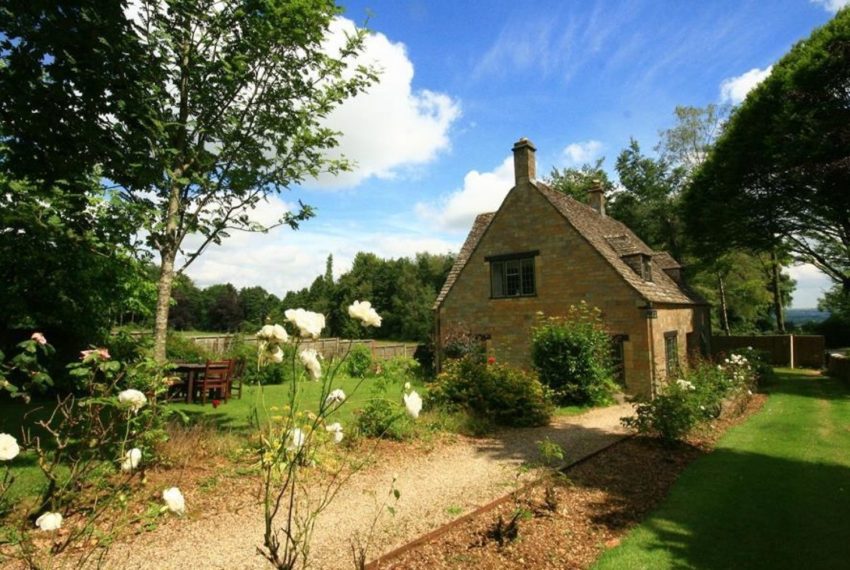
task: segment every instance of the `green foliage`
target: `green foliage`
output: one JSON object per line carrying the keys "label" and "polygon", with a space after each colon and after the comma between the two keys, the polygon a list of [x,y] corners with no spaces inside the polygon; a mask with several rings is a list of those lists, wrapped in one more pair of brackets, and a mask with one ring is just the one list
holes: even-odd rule
{"label": "green foliage", "polygon": [[358,413],[356,424],[359,433],[364,436],[399,440],[405,439],[412,436],[413,422],[406,412],[403,405],[403,396],[408,381],[412,379],[412,373],[415,368],[408,359],[397,359],[393,361],[386,361],[379,375],[372,380],[371,396],[363,408]]}
{"label": "green foliage", "polygon": [[486,348],[485,344],[481,338],[472,334],[468,329],[462,327],[458,327],[446,331],[443,337],[443,355],[448,359],[454,359],[471,358],[483,362],[486,358]]}
{"label": "green foliage", "polygon": [[847,104],[847,86],[850,76],[850,10],[841,10],[825,25],[815,30],[809,38],[796,44],[772,69],[770,75],[749,93],[745,101],[733,114],[707,160],[695,175],[685,195],[685,212],[692,241],[704,252],[724,251],[737,246],[768,251],[782,241],[799,259],[814,263],[846,291],[850,291],[850,196],[846,191],[850,177],[847,161],[847,141],[850,134],[850,108]]}
{"label": "green foliage", "polygon": [[[755,368],[747,358],[740,354],[733,354],[718,365],[708,362],[699,362],[686,372],[684,378],[668,383],[653,400],[637,403],[635,415],[621,420],[624,425],[642,434],[657,436],[667,444],[683,440],[700,424],[719,417],[724,409],[724,402],[745,402],[756,384]],[[749,351],[750,356],[755,357],[755,353]]]}
{"label": "green foliage", "polygon": [[415,359],[404,356],[397,356],[380,362],[380,372],[381,376],[388,379],[392,382],[401,385],[412,380],[421,375],[421,366]]}
{"label": "green foliage", "polygon": [[554,410],[548,390],[542,385],[535,375],[502,364],[483,362],[472,354],[462,358],[448,361],[444,369],[430,387],[429,394],[435,403],[447,411],[465,411],[478,418],[500,426],[525,427],[547,425]]}
{"label": "green foliage", "polygon": [[212,355],[202,346],[190,338],[181,334],[170,332],[167,338],[167,357],[169,361],[179,361],[197,363],[202,363],[212,358]]}
{"label": "green foliage", "polygon": [[636,407],[635,416],[623,418],[622,422],[625,426],[642,434],[655,435],[668,444],[684,439],[694,428],[703,416],[698,399],[690,390],[677,383],[673,382],[666,387],[664,392],[649,401],[639,403]]}
{"label": "green foliage", "polygon": [[[613,194],[607,213],[625,224],[653,249],[666,251],[689,268],[686,275],[688,284],[712,304],[714,325],[726,332],[734,331],[747,332],[779,328],[770,314],[776,303],[772,278],[772,262],[750,251],[747,244],[737,248],[718,247],[696,252],[693,239],[688,240],[688,222],[682,211],[682,192],[706,157],[722,129],[729,108],[709,105],[703,108],[677,106],[675,110],[676,122],[673,127],[661,132],[657,147],[660,157],[652,157],[643,153],[638,143],[634,140],[619,154],[616,166],[623,191]],[[779,279],[780,303],[788,305],[794,282],[780,272]],[[781,266],[789,265],[791,258],[781,255]]]}
{"label": "green foliage", "polygon": [[370,347],[364,344],[354,344],[349,352],[345,363],[348,374],[353,377],[358,378],[363,378],[368,374],[372,366],[373,361]]}
{"label": "green foliage", "polygon": [[566,457],[566,453],[562,446],[551,440],[551,439],[547,437],[542,440],[536,442],[537,448],[542,460],[543,464],[548,467],[553,468],[565,461]]}
{"label": "green foliage", "polygon": [[410,422],[402,407],[398,404],[382,397],[372,397],[363,409],[359,411],[356,424],[359,433],[367,437],[401,440],[406,439],[410,432]]}
{"label": "green foliage", "polygon": [[[312,2],[271,1],[246,8],[244,1],[230,0],[217,3],[214,10],[206,0],[180,0],[167,5],[151,0],[144,0],[130,22],[119,2],[104,10],[97,2],[57,2],[45,7],[22,2],[6,12],[0,43],[0,117],[6,130],[3,166],[13,171],[14,178],[47,181],[92,175],[113,185],[110,190],[140,212],[149,247],[161,254],[161,284],[169,283],[174,273],[195,260],[209,245],[221,243],[231,230],[264,231],[270,227],[253,221],[248,213],[265,199],[323,172],[337,173],[351,166],[327,151],[338,144],[338,133],[326,127],[323,119],[345,100],[363,91],[378,78],[367,64],[351,65],[365,41],[365,30],[353,30],[332,50],[326,40],[333,20],[342,10],[331,0]],[[304,204],[297,211],[283,212],[272,226],[284,223],[295,228],[314,213]],[[165,330],[156,330],[155,353],[160,360],[165,356]],[[167,317],[170,286],[162,288],[159,318]],[[183,239],[190,234],[204,236],[191,249],[183,251]],[[183,266],[174,267],[178,252],[184,253]],[[86,89],[66,89],[72,83]]]}
{"label": "green foliage", "polygon": [[231,347],[224,357],[235,359],[244,359],[246,365],[243,375],[243,383],[251,385],[279,385],[299,376],[293,369],[292,363],[296,350],[295,346],[291,344],[284,344],[280,347],[283,352],[283,361],[279,363],[270,362],[261,367],[257,367],[257,344],[244,342],[241,338],[236,338]]}
{"label": "green foliage", "polygon": [[615,188],[603,166],[604,158],[600,158],[593,165],[585,164],[578,168],[565,168],[561,170],[553,168],[545,182],[554,189],[583,203],[587,203],[588,192],[592,187],[601,186],[606,195],[610,195]]}
{"label": "green foliage", "polygon": [[553,391],[556,400],[560,405],[580,404],[602,405],[609,402],[616,388],[612,374],[611,341],[603,327],[599,309],[589,307],[584,302],[577,306],[571,306],[566,318],[547,318],[533,328],[532,335],[532,361],[541,381]]}
{"label": "green foliage", "polygon": [[737,349],[732,352],[732,356],[739,356],[745,359],[749,368],[745,388],[753,390],[758,387],[775,383],[777,378],[776,373],[771,363],[770,354],[765,351],[755,349],[751,347],[741,349]]}
{"label": "green foliage", "polygon": [[[95,182],[89,180],[74,194],[57,187],[42,188],[33,184],[12,181],[0,174],[0,241],[0,331],[20,330],[44,332],[58,351],[59,361],[73,359],[87,344],[103,342],[111,326],[125,314],[149,312],[155,295],[142,263],[134,257],[132,245],[137,226],[117,199],[105,199]],[[57,377],[62,369],[51,370]]]}
{"label": "green foliage", "polygon": [[147,334],[134,334],[125,330],[120,330],[110,336],[106,341],[105,346],[109,351],[111,358],[120,361],[130,363],[138,362],[150,354],[152,343],[152,338]]}
{"label": "green foliage", "polygon": [[[106,349],[94,348],[84,352],[81,359],[67,365],[68,375],[73,383],[72,390],[57,397],[55,406],[35,422],[25,416],[20,445],[29,459],[36,464],[44,482],[39,497],[21,508],[5,512],[0,524],[5,530],[15,529],[22,555],[26,560],[41,547],[31,536],[33,517],[48,511],[77,515],[81,523],[77,530],[50,543],[53,556],[74,544],[84,544],[96,536],[107,542],[112,531],[99,529],[97,523],[108,512],[111,521],[123,524],[125,496],[135,488],[131,483],[135,474],[156,462],[156,449],[166,438],[165,425],[170,409],[158,401],[167,391],[167,368],[147,359],[128,364],[112,359]],[[50,384],[49,377],[45,380],[38,356],[52,352],[42,337],[36,337],[19,345],[21,353],[0,366],[4,376],[15,378],[39,371],[30,381],[15,385],[12,394],[28,399],[39,384]],[[17,482],[7,475],[0,480],[0,502]],[[141,453],[138,465],[126,465],[130,449],[138,449]]]}
{"label": "green foliage", "polygon": [[643,154],[637,141],[632,138],[628,147],[621,152],[615,165],[624,190],[615,195],[610,204],[608,210],[611,216],[621,221],[652,247],[669,252],[675,259],[681,259],[684,253],[683,226],[678,210],[678,195],[686,179],[686,170],[661,159],[655,159]]}

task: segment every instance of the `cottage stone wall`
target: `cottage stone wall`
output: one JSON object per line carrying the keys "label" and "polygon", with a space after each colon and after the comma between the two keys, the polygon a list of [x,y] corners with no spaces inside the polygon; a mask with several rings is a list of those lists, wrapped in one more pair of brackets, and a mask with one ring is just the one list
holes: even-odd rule
{"label": "cottage stone wall", "polygon": [[[642,308],[646,303],[599,254],[535,188],[521,180],[509,194],[439,309],[439,331],[442,342],[455,330],[467,330],[472,333],[487,336],[490,353],[502,362],[521,367],[530,367],[530,332],[539,311],[548,316],[564,316],[570,305],[584,301],[601,309],[609,333],[629,335],[624,345],[626,390],[629,394],[649,396],[651,392],[651,365],[649,320]],[[534,251],[540,251],[535,258],[536,296],[490,299],[490,264],[484,259],[488,256]],[[657,329],[672,327],[682,331],[680,350],[684,359],[686,331],[690,331],[687,319],[690,308],[665,310],[659,316]],[[655,365],[663,369],[663,333],[660,352],[656,348]]]}
{"label": "cottage stone wall", "polygon": [[657,381],[661,383],[667,381],[667,370],[665,338],[666,333],[677,332],[677,352],[679,369],[687,368],[689,355],[699,356],[701,350],[700,345],[700,332],[706,339],[710,338],[707,309],[702,307],[685,307],[672,305],[664,307],[657,308],[657,318],[652,321],[654,361]]}

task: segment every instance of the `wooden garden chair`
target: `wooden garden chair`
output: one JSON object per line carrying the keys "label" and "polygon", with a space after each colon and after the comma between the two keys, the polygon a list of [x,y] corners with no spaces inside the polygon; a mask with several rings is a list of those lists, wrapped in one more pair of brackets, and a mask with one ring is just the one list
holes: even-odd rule
{"label": "wooden garden chair", "polygon": [[208,396],[210,392],[218,392],[220,398],[226,402],[229,396],[231,379],[233,370],[233,362],[229,360],[213,361],[207,360],[203,376],[196,380],[195,386],[200,390],[202,404],[205,404]]}
{"label": "wooden garden chair", "polygon": [[242,392],[243,377],[246,366],[246,360],[243,356],[233,360],[233,368],[231,378],[228,389],[228,398],[232,397],[232,391],[234,384],[238,382],[237,392],[239,400],[240,398],[241,400]]}

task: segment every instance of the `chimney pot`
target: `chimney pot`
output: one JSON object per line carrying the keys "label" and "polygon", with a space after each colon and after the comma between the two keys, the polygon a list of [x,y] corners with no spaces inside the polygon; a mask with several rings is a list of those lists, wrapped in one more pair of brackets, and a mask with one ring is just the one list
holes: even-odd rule
{"label": "chimney pot", "polygon": [[514,144],[513,149],[515,176],[515,184],[518,185],[521,183],[533,181],[536,177],[536,163],[535,154],[536,148],[527,138],[523,137]]}
{"label": "chimney pot", "polygon": [[601,181],[597,179],[594,179],[591,186],[588,190],[589,205],[602,216],[605,217],[605,202],[604,187]]}

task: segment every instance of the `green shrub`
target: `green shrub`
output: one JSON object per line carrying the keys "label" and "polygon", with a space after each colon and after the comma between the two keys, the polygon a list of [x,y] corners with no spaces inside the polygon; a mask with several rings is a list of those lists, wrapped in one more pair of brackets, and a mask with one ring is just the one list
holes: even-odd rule
{"label": "green shrub", "polygon": [[435,370],[435,347],[432,339],[427,342],[418,345],[415,351],[413,358],[418,364],[422,374],[430,378],[434,376]]}
{"label": "green shrub", "polygon": [[122,361],[128,363],[137,362],[149,355],[153,345],[153,339],[151,335],[145,333],[137,334],[133,334],[125,330],[120,330],[107,338],[105,345],[109,352],[112,359]]}
{"label": "green shrub", "polygon": [[613,378],[613,364],[611,358],[611,341],[602,324],[601,311],[582,302],[579,306],[571,306],[567,318],[547,318],[532,330],[532,361],[541,381],[553,391],[556,401],[562,405],[602,405],[610,402],[617,388]]}
{"label": "green shrub", "polygon": [[351,377],[362,378],[368,374],[373,362],[371,348],[364,344],[354,344],[349,352],[345,362],[346,370]]}
{"label": "green shrub", "polygon": [[168,360],[173,361],[177,361],[201,363],[212,357],[212,355],[200,345],[196,343],[190,338],[175,332],[169,332],[167,336],[166,345],[166,351]]}
{"label": "green shrub", "polygon": [[668,443],[684,439],[697,425],[721,417],[724,401],[743,402],[749,395],[754,375],[746,359],[742,357],[729,357],[720,366],[709,362],[697,363],[687,370],[684,377],[668,384],[652,401],[638,403],[634,417],[623,418],[622,424],[642,434],[656,436]]}
{"label": "green shrub", "polygon": [[448,331],[444,337],[443,346],[443,350],[444,356],[448,359],[460,359],[469,357],[483,362],[486,358],[486,348],[485,344],[479,336],[474,335],[466,329],[462,328],[456,328]]}
{"label": "green shrub", "polygon": [[663,393],[649,401],[638,403],[634,416],[621,419],[623,425],[644,435],[656,436],[666,443],[671,443],[684,439],[702,419],[703,415],[699,408],[698,400],[692,395],[688,389],[680,387],[678,383],[674,383],[666,387]]}
{"label": "green shrub", "polygon": [[463,358],[447,362],[445,369],[437,378],[429,391],[434,402],[448,411],[464,410],[475,416],[491,421],[497,425],[521,427],[547,425],[553,412],[553,407],[549,393],[535,375],[500,364],[481,362],[475,354]]}
{"label": "green shrub", "polygon": [[737,349],[732,352],[728,360],[732,361],[736,357],[743,357],[749,366],[749,371],[752,377],[747,387],[750,389],[763,385],[768,385],[776,380],[776,375],[771,362],[770,354],[765,351],[755,349],[751,347],[747,347],[742,349]]}
{"label": "green shrub", "polygon": [[382,397],[375,397],[368,401],[365,407],[358,412],[356,425],[360,434],[369,437],[402,440],[406,438],[411,430],[410,421],[402,406]]}
{"label": "green shrub", "polygon": [[400,356],[385,360],[380,363],[380,375],[388,380],[402,386],[406,382],[414,380],[421,372],[421,368],[419,362],[410,357]]}

